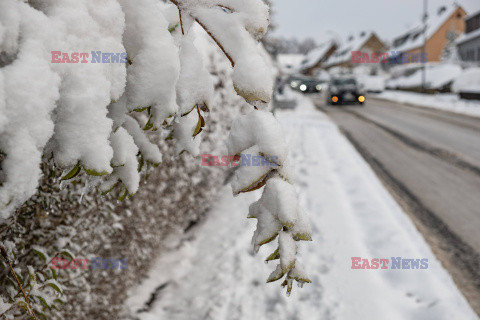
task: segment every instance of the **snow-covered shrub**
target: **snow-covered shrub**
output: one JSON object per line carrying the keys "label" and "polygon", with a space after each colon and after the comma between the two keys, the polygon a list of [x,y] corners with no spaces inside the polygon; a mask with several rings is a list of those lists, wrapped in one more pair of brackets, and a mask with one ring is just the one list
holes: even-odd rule
{"label": "snow-covered shrub", "polygon": [[[149,268],[161,250],[166,236],[183,231],[196,223],[208,209],[217,192],[224,186],[226,178],[230,171],[220,167],[201,167],[201,159],[193,159],[187,153],[175,158],[174,140],[165,140],[154,132],[149,132],[149,138],[158,145],[163,155],[162,165],[149,172],[148,183],[143,184],[135,196],[118,203],[112,192],[101,198],[95,196],[96,190],[85,188],[85,176],[79,175],[72,180],[73,185],[65,181],[59,185],[59,177],[47,171],[36,195],[20,208],[4,225],[0,223],[1,238],[15,242],[17,251],[25,258],[16,261],[15,267],[27,271],[27,265],[42,267],[43,263],[32,251],[30,244],[42,247],[46,254],[52,257],[59,251],[57,244],[64,246],[78,257],[86,258],[97,257],[128,258],[129,269],[116,272],[89,271],[79,275],[74,271],[57,270],[57,280],[64,294],[61,298],[67,302],[56,310],[49,311],[49,319],[82,318],[96,319],[107,318],[128,318],[119,315],[128,288],[138,283],[139,279]],[[212,109],[208,117],[200,153],[225,154],[224,138],[234,117],[251,109],[235,92],[232,86],[230,64],[223,57],[221,51],[215,49],[215,44],[205,40],[208,35],[197,32],[199,36],[196,43],[203,54],[215,88],[212,100]],[[5,286],[0,285],[0,292],[14,291],[7,287],[12,285],[8,280]],[[44,307],[40,305],[34,310],[40,310]],[[0,280],[6,280],[5,273]],[[44,170],[50,168],[44,164]],[[36,302],[31,302],[35,309]],[[30,219],[33,215],[38,219]],[[17,221],[12,225],[14,217]]]}
{"label": "snow-covered shrub", "polygon": [[480,68],[470,68],[463,71],[455,80],[452,87],[452,90],[457,93],[461,92],[474,93],[480,93]]}
{"label": "snow-covered shrub", "polygon": [[[262,198],[251,208],[250,216],[259,220],[254,239],[256,247],[279,237],[279,250],[271,259],[280,258],[280,268],[269,277],[270,282],[286,275],[285,284],[290,292],[293,278],[300,283],[309,282],[295,258],[297,240],[310,240],[310,232],[291,182],[287,149],[275,117],[263,110],[269,104],[273,83],[268,64],[258,43],[268,27],[268,8],[261,0],[212,0],[206,1],[172,0],[175,6],[152,0],[103,0],[28,1],[5,0],[0,3],[0,211],[2,219],[17,219],[12,213],[34,195],[43,173],[53,173],[48,178],[55,183],[59,180],[83,181],[87,191],[96,189],[103,194],[113,194],[121,201],[137,192],[141,179],[162,162],[162,154],[157,144],[152,143],[150,132],[157,132],[159,137],[173,139],[177,156],[186,151],[194,156],[199,155],[203,129],[209,124],[204,120],[212,105],[213,82],[194,43],[193,24],[199,24],[223,52],[233,68],[232,78],[234,90],[253,106],[253,111],[235,121],[228,142],[228,152],[234,156],[245,152],[278,157],[278,162],[267,170],[249,167],[237,171],[232,185],[235,193],[246,192],[266,186]],[[52,63],[52,52],[59,50],[64,53],[101,51],[115,53],[128,52],[128,63]],[[15,303],[31,312],[29,302],[37,302],[30,296],[21,304],[22,285],[13,284],[14,292],[0,306]],[[41,274],[49,268],[40,267],[40,274],[32,274],[33,279],[40,279],[38,286],[51,288],[56,277],[53,273]],[[33,296],[37,289],[33,280],[23,284]],[[65,240],[76,236],[74,226],[66,231]],[[10,262],[5,256],[15,251],[4,244],[4,260]],[[64,194],[51,210],[61,210]],[[78,216],[78,223],[91,223],[86,216]],[[61,252],[68,241],[61,241],[55,247]],[[51,307],[51,303],[39,299],[45,305],[41,312]],[[42,236],[40,231],[36,241],[48,243]],[[113,212],[99,227],[105,228],[106,220],[111,221]],[[37,248],[41,258],[48,261],[47,256]],[[48,216],[42,218],[47,225],[51,222]],[[54,282],[56,294],[62,289]],[[26,257],[14,256],[14,262]],[[33,249],[30,242],[24,246]],[[115,223],[108,228],[116,229]]]}
{"label": "snow-covered shrub", "polygon": [[[53,315],[60,306],[69,300],[64,290],[68,287],[67,283],[74,277],[78,277],[78,281],[84,281],[79,270],[57,270],[51,267],[53,259],[62,257],[71,260],[76,256],[71,252],[81,252],[81,246],[85,244],[75,240],[85,221],[84,217],[104,207],[105,199],[87,194],[83,195],[85,189],[83,180],[78,179],[66,189],[58,183],[62,172],[52,169],[52,165],[47,162],[42,164],[43,177],[36,194],[32,197],[9,218],[0,222],[0,232],[1,236],[0,249],[5,250],[8,257],[0,260],[0,298],[12,305],[10,309],[4,316],[8,319],[16,319],[21,317],[22,312],[31,306],[38,318],[45,318],[47,314]],[[28,299],[29,305],[25,304],[24,292]],[[15,277],[12,273],[10,265],[15,269]],[[94,219],[90,218],[91,222],[99,222]]]}

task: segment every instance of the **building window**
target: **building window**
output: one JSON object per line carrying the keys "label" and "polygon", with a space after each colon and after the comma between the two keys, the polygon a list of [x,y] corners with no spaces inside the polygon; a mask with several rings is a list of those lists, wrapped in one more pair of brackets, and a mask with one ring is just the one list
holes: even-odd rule
{"label": "building window", "polygon": [[480,28],[480,15],[475,16],[467,20],[466,21],[466,28],[465,32],[468,33],[469,33]]}

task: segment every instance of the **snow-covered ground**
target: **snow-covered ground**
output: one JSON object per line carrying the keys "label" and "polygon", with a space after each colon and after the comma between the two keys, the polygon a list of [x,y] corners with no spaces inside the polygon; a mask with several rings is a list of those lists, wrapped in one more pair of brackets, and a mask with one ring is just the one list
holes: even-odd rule
{"label": "snow-covered ground", "polygon": [[[274,266],[261,261],[275,248],[261,248],[259,255],[255,256],[250,244],[255,222],[246,219],[249,204],[260,196],[258,192],[232,197],[230,187],[226,187],[224,193],[203,222],[179,239],[169,241],[167,252],[163,253],[146,279],[137,287],[131,290],[126,306],[135,312],[143,308],[154,290],[163,284],[167,284],[157,295],[150,307],[137,314],[140,320],[161,319],[213,319],[217,320],[252,319],[300,319],[304,320],[333,319],[373,320],[378,319],[436,319],[478,319],[456,287],[448,273],[443,269],[413,224],[381,184],[371,169],[328,118],[320,112],[305,98],[299,96],[300,101],[297,110],[280,112],[277,116],[288,132],[292,155],[296,163],[296,182],[302,204],[309,213],[313,231],[313,242],[301,243],[299,255],[313,282],[302,289],[296,288],[288,298],[277,282],[266,285],[265,280]],[[374,258],[428,258],[428,270],[351,270],[351,257]]]}
{"label": "snow-covered ground", "polygon": [[480,117],[480,101],[472,100],[464,100],[459,98],[457,94],[435,94],[433,95],[409,92],[388,90],[373,96],[383,99],[402,103],[406,103],[424,107],[439,109],[452,112],[457,113]]}

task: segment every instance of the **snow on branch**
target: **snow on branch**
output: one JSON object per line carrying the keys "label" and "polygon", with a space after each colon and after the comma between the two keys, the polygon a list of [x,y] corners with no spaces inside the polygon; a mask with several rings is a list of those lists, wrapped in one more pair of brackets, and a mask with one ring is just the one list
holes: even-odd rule
{"label": "snow on branch", "polygon": [[269,25],[268,12],[268,6],[261,1],[257,0],[227,1],[206,1],[175,0],[171,2],[178,6],[179,10],[191,16],[212,38],[230,61],[234,69],[233,78],[235,90],[248,101],[254,101],[269,102],[273,85],[272,73],[260,51],[257,42],[265,33]]}
{"label": "snow on branch", "polygon": [[[157,132],[175,141],[177,154],[185,152],[198,156],[202,130],[206,126],[205,117],[211,107],[214,85],[195,43],[194,23],[198,23],[221,49],[233,67],[233,87],[240,96],[255,106],[268,104],[272,95],[273,81],[272,71],[259,43],[269,26],[269,7],[261,0],[170,0],[174,5],[152,0],[72,0],[36,2],[1,0],[0,8],[0,218],[7,218],[36,192],[41,175],[40,164],[53,163],[62,173],[61,180],[75,180],[78,175],[86,175],[101,193],[116,193],[120,201],[138,190],[145,163],[151,167],[160,165],[163,157],[158,147],[149,141],[148,133]],[[311,239],[306,216],[300,207],[291,179],[288,152],[282,130],[272,114],[255,108],[249,114],[240,117],[234,122],[227,144],[231,155],[245,154],[276,157],[271,166],[239,168],[231,185],[235,194],[265,187],[262,198],[250,207],[250,216],[259,219],[254,238],[255,248],[278,237],[279,247],[272,259],[280,259],[279,266],[268,281],[285,276],[285,285],[290,293],[292,279],[301,283],[309,282],[296,259],[296,241]],[[110,55],[124,58],[119,61],[109,60]]]}
{"label": "snow on branch", "polygon": [[297,241],[311,241],[311,230],[305,211],[300,207],[297,194],[291,180],[293,174],[289,165],[289,157],[286,143],[284,139],[282,129],[272,114],[266,111],[254,110],[248,114],[237,118],[234,122],[227,141],[229,156],[236,156],[259,155],[267,159],[275,159],[266,165],[252,166],[241,166],[235,173],[232,183],[232,188],[235,195],[244,192],[249,192],[264,187],[262,197],[250,206],[248,217],[257,219],[257,227],[252,240],[256,253],[261,246],[274,241],[278,236],[278,247],[265,261],[280,260],[279,264],[266,281],[273,282],[286,276],[282,286],[287,286],[287,294],[291,293],[293,280],[297,281],[299,285],[311,282],[296,258],[297,250]]}

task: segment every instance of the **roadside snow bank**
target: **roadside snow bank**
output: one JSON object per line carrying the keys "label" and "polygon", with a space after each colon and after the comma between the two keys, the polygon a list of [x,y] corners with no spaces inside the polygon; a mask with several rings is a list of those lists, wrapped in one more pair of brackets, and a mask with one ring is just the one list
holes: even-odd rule
{"label": "roadside snow bank", "polygon": [[480,68],[472,68],[464,71],[455,81],[452,87],[453,91],[458,93],[461,92],[476,93],[480,93]]}
{"label": "roadside snow bank", "polygon": [[455,94],[433,94],[435,95],[408,92],[387,90],[380,94],[373,95],[373,97],[401,103],[405,103],[430,108],[439,109],[451,112],[473,116],[480,117],[480,101],[466,100],[461,99]]}
{"label": "roadside snow bank", "polygon": [[[259,319],[298,319],[307,320],[330,319],[376,319],[403,320],[478,319],[414,226],[376,177],[372,170],[325,115],[316,110],[307,98],[301,97],[296,111],[280,112],[278,118],[287,131],[292,147],[291,155],[296,165],[296,183],[302,204],[310,215],[314,243],[301,247],[299,253],[313,282],[300,290],[296,290],[289,299],[276,285],[266,285],[263,280],[271,268],[262,263],[254,256],[250,240],[255,221],[246,220],[249,204],[260,196],[259,192],[232,197],[229,187],[204,222],[182,238],[170,243],[170,250],[160,258],[146,279],[130,292],[130,299],[125,303],[138,319]],[[394,257],[428,259],[428,270],[351,270],[351,257],[390,259]],[[272,249],[261,247],[260,254],[265,257]]]}
{"label": "roadside snow bank", "polygon": [[[453,81],[462,73],[462,69],[459,65],[451,64],[437,64],[433,65],[427,65],[426,78],[427,89],[440,89],[445,86],[449,84]],[[419,69],[412,74],[408,76],[404,76],[394,79],[389,80],[387,83],[387,88],[416,88],[422,86],[422,71],[423,70]]]}

